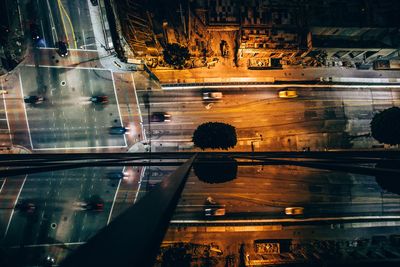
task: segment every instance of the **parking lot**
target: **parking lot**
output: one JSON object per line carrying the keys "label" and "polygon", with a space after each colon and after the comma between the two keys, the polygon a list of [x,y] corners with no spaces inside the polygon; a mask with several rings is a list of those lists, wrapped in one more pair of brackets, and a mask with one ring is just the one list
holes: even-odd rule
{"label": "parking lot", "polygon": [[[101,69],[40,66],[24,66],[20,72],[20,80],[23,97],[32,96],[44,97],[44,101],[36,103],[25,103],[25,112],[27,118],[32,150],[46,150],[67,148],[72,149],[122,147],[126,147],[125,135],[109,135],[108,131],[111,126],[122,126],[121,118],[115,91],[113,79],[110,71]],[[108,104],[95,104],[90,101],[90,97],[101,95],[108,96]]]}

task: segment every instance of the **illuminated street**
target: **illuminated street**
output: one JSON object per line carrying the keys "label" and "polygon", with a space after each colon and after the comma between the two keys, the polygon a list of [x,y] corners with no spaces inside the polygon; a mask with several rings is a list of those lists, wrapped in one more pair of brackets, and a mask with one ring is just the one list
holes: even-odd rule
{"label": "illuminated street", "polygon": [[[400,111],[400,25],[398,19],[400,5],[395,1],[318,1],[310,0],[300,1],[140,0],[113,1],[107,0],[3,0],[0,6],[0,267],[47,266],[155,266],[197,266],[232,267],[280,265],[313,266],[395,266],[400,263],[400,188],[395,178],[399,177]],[[209,127],[200,140],[209,143],[202,147],[194,134],[204,124]],[[232,139],[234,146],[224,145]]]}

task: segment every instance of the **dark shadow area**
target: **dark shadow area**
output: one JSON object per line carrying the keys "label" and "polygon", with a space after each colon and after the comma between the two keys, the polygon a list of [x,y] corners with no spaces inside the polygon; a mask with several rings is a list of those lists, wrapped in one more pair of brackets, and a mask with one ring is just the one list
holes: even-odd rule
{"label": "dark shadow area", "polygon": [[[381,188],[389,192],[394,193],[400,195],[400,178],[398,175],[394,174],[381,174],[375,176],[376,181]],[[394,169],[398,170],[400,169],[399,165],[397,161],[386,160],[382,160],[375,165],[375,168],[388,169]]]}
{"label": "dark shadow area", "polygon": [[220,157],[214,157],[199,159],[193,164],[194,173],[200,180],[206,183],[222,183],[230,181],[236,179],[237,175],[238,164],[236,160],[225,156]]}

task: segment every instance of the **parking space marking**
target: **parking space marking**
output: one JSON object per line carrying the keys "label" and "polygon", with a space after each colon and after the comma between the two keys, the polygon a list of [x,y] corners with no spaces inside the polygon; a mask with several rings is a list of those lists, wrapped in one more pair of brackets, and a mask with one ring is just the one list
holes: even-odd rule
{"label": "parking space marking", "polygon": [[0,193],[1,193],[3,188],[6,181],[6,177],[2,182],[2,184],[0,188]]}
{"label": "parking space marking", "polygon": [[[122,128],[124,126],[123,123],[121,114],[119,105],[118,96],[116,92],[114,76],[112,71],[110,71],[111,74],[113,87],[116,101],[118,111],[121,124]],[[123,134],[125,145],[126,147],[127,145],[126,136],[124,135]]]}
{"label": "parking space marking", "polygon": [[[26,121],[28,133],[31,147],[33,150],[33,145],[30,129],[28,119],[25,103],[25,101],[23,101],[23,105]],[[24,97],[23,87],[22,82],[21,74],[20,72],[18,73],[20,85],[21,96]]]}

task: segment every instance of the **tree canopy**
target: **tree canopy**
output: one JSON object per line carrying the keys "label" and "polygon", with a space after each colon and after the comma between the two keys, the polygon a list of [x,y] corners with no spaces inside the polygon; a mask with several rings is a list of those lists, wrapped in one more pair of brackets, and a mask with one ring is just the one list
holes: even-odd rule
{"label": "tree canopy", "polygon": [[217,122],[208,122],[200,125],[197,128],[194,132],[192,138],[194,145],[204,150],[204,149],[208,148],[215,149],[223,149],[227,150],[228,148],[232,148],[237,144],[237,139],[236,130],[234,126],[228,124]]}
{"label": "tree canopy", "polygon": [[370,123],[372,136],[378,141],[382,143],[393,145],[400,144],[400,108],[396,107],[391,107],[393,108],[386,109],[376,114],[375,115]]}
{"label": "tree canopy", "polygon": [[164,59],[167,64],[178,67],[181,67],[186,63],[184,62],[190,58],[190,56],[188,48],[181,45],[177,43],[172,43],[174,44],[167,44],[167,45],[163,52]]}

